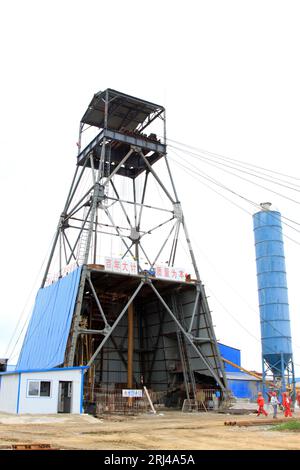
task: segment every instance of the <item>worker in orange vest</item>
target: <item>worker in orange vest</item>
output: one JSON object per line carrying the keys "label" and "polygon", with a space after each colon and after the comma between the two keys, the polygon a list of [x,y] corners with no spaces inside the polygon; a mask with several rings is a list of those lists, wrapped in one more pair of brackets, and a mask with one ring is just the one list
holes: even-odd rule
{"label": "worker in orange vest", "polygon": [[292,401],[291,397],[289,396],[289,392],[285,392],[283,395],[283,401],[282,403],[284,407],[284,416],[287,417],[292,417],[291,407]]}
{"label": "worker in orange vest", "polygon": [[257,416],[259,416],[261,413],[266,416],[269,414],[265,411],[264,406],[264,399],[262,393],[263,392],[258,392],[257,404],[258,404]]}

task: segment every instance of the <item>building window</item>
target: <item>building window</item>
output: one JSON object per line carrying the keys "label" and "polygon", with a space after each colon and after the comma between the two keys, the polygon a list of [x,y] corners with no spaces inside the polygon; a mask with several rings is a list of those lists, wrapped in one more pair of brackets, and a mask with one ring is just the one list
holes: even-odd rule
{"label": "building window", "polygon": [[29,381],[28,392],[28,396],[39,396],[39,382],[35,381]]}
{"label": "building window", "polygon": [[50,397],[51,395],[51,381],[41,381],[29,380],[28,383],[28,387],[27,396],[30,397]]}
{"label": "building window", "polygon": [[40,384],[40,396],[50,397],[50,385],[51,385],[50,381],[41,381]]}

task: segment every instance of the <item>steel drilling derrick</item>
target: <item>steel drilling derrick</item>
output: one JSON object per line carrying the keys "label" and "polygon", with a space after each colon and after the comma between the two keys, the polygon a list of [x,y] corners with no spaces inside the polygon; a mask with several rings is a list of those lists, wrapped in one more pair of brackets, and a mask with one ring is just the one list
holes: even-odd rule
{"label": "steel drilling derrick", "polygon": [[[188,398],[196,398],[196,377],[203,377],[227,394],[228,390],[224,366],[221,359],[204,288],[201,281],[183,213],[167,159],[166,116],[164,107],[111,89],[94,95],[80,123],[76,169],[57,228],[55,237],[40,289],[57,282],[78,267],[82,268],[72,320],[65,351],[64,366],[82,364],[90,366],[88,382],[91,386],[115,383],[128,386],[146,384],[150,387],[167,390],[174,386],[178,377],[182,377]],[[176,266],[180,255],[180,266],[190,265],[191,269],[188,274]],[[179,253],[179,245],[185,243],[188,255]],[[117,244],[119,251],[118,257],[112,247]]]}

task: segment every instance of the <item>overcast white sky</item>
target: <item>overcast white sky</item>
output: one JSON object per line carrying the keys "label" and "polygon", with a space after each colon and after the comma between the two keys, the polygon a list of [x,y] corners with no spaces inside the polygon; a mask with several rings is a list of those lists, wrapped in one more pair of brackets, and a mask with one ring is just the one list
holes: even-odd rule
{"label": "overcast white sky", "polygon": [[[79,121],[95,92],[109,87],[167,106],[167,137],[195,147],[274,170],[300,178],[299,164],[300,86],[299,46],[300,42],[300,6],[298,1],[255,0],[159,1],[111,0],[59,1],[12,0],[1,3],[0,14],[1,71],[0,80],[0,138],[1,252],[0,357],[4,356],[11,336],[22,313],[21,327],[29,312],[41,277],[40,269],[54,232],[74,171]],[[252,217],[219,196],[170,161],[195,250],[201,277],[206,286],[218,340],[241,349],[243,367],[261,370],[260,333]],[[286,216],[300,223],[299,204],[229,175],[185,155],[185,159],[254,202],[270,201]],[[285,247],[296,372],[300,375],[300,305],[299,272],[300,245],[286,238]],[[283,187],[271,188],[300,201],[298,194]],[[300,234],[285,227],[286,234],[300,243]],[[251,212],[252,208],[228,193],[228,197]]]}

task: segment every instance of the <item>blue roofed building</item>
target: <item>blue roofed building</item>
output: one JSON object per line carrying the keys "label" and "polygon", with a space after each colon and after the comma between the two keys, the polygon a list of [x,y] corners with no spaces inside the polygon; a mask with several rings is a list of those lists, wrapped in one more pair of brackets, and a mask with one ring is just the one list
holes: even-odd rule
{"label": "blue roofed building", "polygon": [[[234,397],[239,398],[247,398],[252,401],[256,400],[258,392],[262,390],[262,381],[258,378],[254,376],[241,371],[236,367],[228,363],[224,362],[228,385]],[[237,366],[241,367],[241,352],[240,350],[221,343],[218,343],[221,356],[225,359],[230,361]]]}

